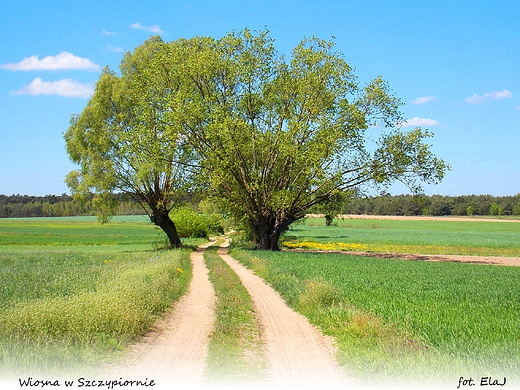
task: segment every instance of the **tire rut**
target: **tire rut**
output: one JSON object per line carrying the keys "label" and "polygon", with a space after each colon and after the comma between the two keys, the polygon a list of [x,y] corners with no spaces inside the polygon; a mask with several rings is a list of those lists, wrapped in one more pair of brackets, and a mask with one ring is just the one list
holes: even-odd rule
{"label": "tire rut", "polygon": [[261,324],[268,363],[268,375],[271,382],[276,385],[287,385],[303,387],[345,387],[349,380],[335,360],[332,343],[316,328],[310,324],[307,318],[297,313],[287,306],[285,302],[276,291],[250,270],[241,264],[227,253],[228,239],[226,243],[220,246],[219,256],[226,262],[239,277],[251,296],[255,307],[256,313]]}
{"label": "tire rut", "polygon": [[180,385],[197,386],[201,383],[206,365],[209,339],[215,323],[215,304],[216,300],[214,290],[208,276],[209,272],[204,262],[203,252],[215,242],[211,241],[201,246],[190,255],[193,266],[193,276],[186,294],[180,299],[171,312],[167,314],[165,318],[154,325],[155,329],[144,337],[139,343],[130,348],[128,361],[118,374],[128,377],[153,379],[160,389],[176,387]]}

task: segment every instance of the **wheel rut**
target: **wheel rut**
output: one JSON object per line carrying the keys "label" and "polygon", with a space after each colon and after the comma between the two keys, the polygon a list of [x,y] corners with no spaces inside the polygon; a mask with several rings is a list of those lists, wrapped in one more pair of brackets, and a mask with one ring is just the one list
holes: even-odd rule
{"label": "wheel rut", "polygon": [[241,264],[227,253],[228,240],[219,250],[219,255],[232,269],[239,277],[251,296],[262,328],[268,363],[268,371],[269,379],[276,385],[287,385],[303,387],[344,387],[349,381],[335,360],[333,344],[316,328],[311,325],[307,319],[287,306],[285,302],[276,291],[250,270]]}
{"label": "wheel rut", "polygon": [[[216,297],[203,256],[204,251],[216,241],[212,241],[201,246],[190,255],[193,266],[193,277],[187,292],[164,318],[157,322],[151,332],[144,336],[140,342],[131,347],[121,367],[111,370],[111,376],[154,379],[159,389],[183,386],[193,387],[206,386],[203,382],[209,342],[216,320],[215,313]],[[225,237],[225,243],[220,246],[218,254],[239,277],[242,283],[251,296],[257,318],[260,324],[267,366],[267,381],[254,387],[289,386],[302,388],[313,387],[344,387],[350,381],[335,361],[333,344],[303,316],[290,309],[277,292],[256,275],[229,255],[227,247],[230,242]]]}
{"label": "wheel rut", "polygon": [[172,311],[154,325],[154,329],[149,333],[138,343],[130,348],[129,353],[123,368],[117,370],[121,376],[137,378],[148,378],[153,379],[160,389],[167,388],[173,388],[181,385],[196,386],[200,384],[206,364],[209,339],[215,323],[215,304],[216,300],[214,290],[208,276],[209,272],[204,262],[203,253],[214,241],[201,245],[190,257],[193,265],[193,277],[186,294],[181,298]]}

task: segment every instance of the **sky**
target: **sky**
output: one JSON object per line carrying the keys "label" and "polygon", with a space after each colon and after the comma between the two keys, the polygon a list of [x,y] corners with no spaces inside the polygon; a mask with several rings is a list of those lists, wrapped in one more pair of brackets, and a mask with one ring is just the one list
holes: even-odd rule
{"label": "sky", "polygon": [[[63,135],[68,128],[71,115],[82,112],[104,65],[116,71],[125,52],[131,51],[152,35],[160,35],[166,41],[197,36],[221,37],[231,31],[268,29],[279,51],[287,56],[302,38],[313,36],[334,40],[337,49],[354,69],[361,85],[381,75],[404,104],[405,128],[421,127],[429,129],[436,135],[428,140],[434,153],[448,162],[452,167],[440,185],[424,185],[425,193],[447,195],[491,194],[497,196],[520,194],[520,15],[520,2],[516,0],[363,0],[330,0],[182,1],[17,0],[3,3],[0,18],[0,194],[41,195],[71,193],[63,181],[67,173],[77,167],[67,157]],[[405,188],[394,186],[391,190],[393,194],[407,193]]]}

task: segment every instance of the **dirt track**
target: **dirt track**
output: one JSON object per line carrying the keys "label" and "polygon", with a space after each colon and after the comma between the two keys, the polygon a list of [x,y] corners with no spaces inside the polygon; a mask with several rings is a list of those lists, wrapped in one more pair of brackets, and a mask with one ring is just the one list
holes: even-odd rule
{"label": "dirt track", "polygon": [[[187,294],[176,304],[172,312],[155,324],[155,329],[147,335],[135,346],[131,347],[127,357],[119,369],[113,369],[110,376],[141,379],[147,378],[155,380],[158,389],[202,386],[209,340],[215,319],[214,309],[215,303],[214,291],[208,277],[208,272],[203,259],[203,251],[213,243],[208,243],[200,247],[191,257],[193,265],[193,278]],[[227,245],[223,245],[218,254],[237,274],[252,297],[256,314],[261,325],[267,360],[267,382],[260,387],[285,386],[304,388],[311,387],[343,387],[348,384],[348,380],[335,361],[333,343],[312,326],[304,316],[298,314],[288,307],[280,296],[260,278],[227,254]]]}
{"label": "dirt track", "polygon": [[305,317],[290,309],[276,291],[269,286],[251,271],[227,254],[226,245],[221,246],[220,256],[233,270],[239,277],[253,299],[256,313],[262,326],[267,350],[268,368],[268,374],[273,384],[306,387],[336,387],[347,385],[348,380],[335,361],[332,340],[328,339],[309,323]]}
{"label": "dirt track", "polygon": [[168,314],[154,325],[154,329],[129,350],[128,356],[122,367],[114,370],[114,376],[126,378],[139,379],[149,378],[155,381],[159,389],[168,388],[181,388],[179,386],[187,386],[191,387],[199,385],[205,368],[205,360],[207,356],[209,338],[214,325],[215,319],[214,309],[216,300],[213,287],[209,280],[208,273],[203,257],[203,251],[215,241],[203,245],[190,255],[193,266],[193,277],[187,293],[175,306],[174,310]]}
{"label": "dirt track", "polygon": [[[342,215],[337,217],[344,219],[380,219],[403,220],[420,220],[443,221],[461,221],[472,222],[470,221],[479,222],[506,222],[519,223],[520,219],[511,219],[489,218],[460,217],[444,216],[446,217],[421,216],[397,216],[375,215],[359,215],[354,214],[350,215]],[[308,217],[324,217],[323,215],[313,214],[309,214]]]}

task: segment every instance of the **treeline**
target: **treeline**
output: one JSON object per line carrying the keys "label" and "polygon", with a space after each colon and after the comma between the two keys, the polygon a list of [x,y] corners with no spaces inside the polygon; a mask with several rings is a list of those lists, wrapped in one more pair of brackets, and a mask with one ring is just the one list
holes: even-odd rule
{"label": "treeline", "polygon": [[[58,196],[54,195],[36,196],[21,195],[17,194],[8,196],[4,195],[0,195],[0,218],[40,217],[62,217],[73,216],[96,215],[91,201],[81,203],[73,200],[70,195],[64,194]],[[122,215],[144,214],[143,209],[137,204],[123,195],[113,195],[120,201],[116,215]]]}
{"label": "treeline", "polygon": [[395,196],[387,195],[372,197],[361,197],[350,199],[345,203],[344,210],[344,214],[392,215],[411,216],[427,215],[434,216],[447,216],[451,215],[460,216],[469,216],[478,215],[482,216],[491,215],[497,216],[508,215],[520,215],[520,193],[514,196],[471,195],[457,196],[447,196],[439,195],[425,196],[399,195]]}
{"label": "treeline", "polygon": [[[471,195],[459,196],[445,196],[441,195],[423,196],[401,195],[387,195],[372,197],[362,197],[350,198],[341,209],[341,214],[397,215],[409,216],[420,215],[443,216],[454,215],[458,216],[487,215],[520,215],[520,193],[514,196]],[[65,194],[59,195],[33,196],[19,195],[0,195],[0,218],[37,217],[54,217],[96,215],[91,202],[81,203],[73,200],[71,196]],[[116,215],[133,215],[144,214],[143,209],[126,195],[122,194],[115,195],[119,203]]]}

